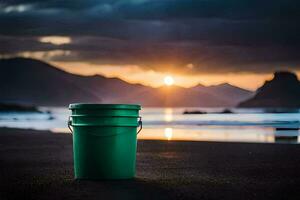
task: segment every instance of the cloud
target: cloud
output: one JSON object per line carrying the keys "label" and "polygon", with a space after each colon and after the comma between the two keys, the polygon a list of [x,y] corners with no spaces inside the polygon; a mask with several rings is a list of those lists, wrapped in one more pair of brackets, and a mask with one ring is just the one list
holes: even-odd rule
{"label": "cloud", "polygon": [[2,8],[0,7],[1,8],[1,12],[5,13],[18,12],[26,12],[26,11],[31,9],[31,6],[29,5],[25,5],[19,4],[21,5],[13,5],[3,6]]}
{"label": "cloud", "polygon": [[71,38],[69,37],[63,36],[65,37],[61,36],[44,36],[46,37],[41,37],[37,40],[40,42],[45,43],[50,43],[56,45],[68,44],[71,43]]}
{"label": "cloud", "polygon": [[[300,49],[300,28],[298,24],[300,20],[300,2],[289,0],[258,1],[216,0],[132,0],[123,1],[103,0],[88,0],[84,1],[74,0],[57,1],[16,0],[0,4],[0,53],[4,55],[28,52],[67,51],[68,54],[57,55],[47,58],[56,61],[79,61],[103,64],[135,65],[160,71],[166,71],[173,70],[178,72],[193,73],[270,72],[279,68],[300,69],[300,58],[297,54]],[[68,42],[64,42],[58,45],[52,42],[45,43],[40,38],[68,38]]]}

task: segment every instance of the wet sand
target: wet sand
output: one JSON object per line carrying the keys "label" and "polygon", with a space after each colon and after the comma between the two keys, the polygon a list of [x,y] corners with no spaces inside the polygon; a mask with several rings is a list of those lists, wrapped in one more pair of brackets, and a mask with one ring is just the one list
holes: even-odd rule
{"label": "wet sand", "polygon": [[243,199],[300,199],[300,145],[294,144],[261,144],[239,143],[203,142],[148,141],[139,141],[137,157],[137,175],[134,180],[112,181],[77,181],[73,179],[72,140],[71,135],[54,133],[42,131],[0,128],[0,199],[24,199],[49,200],[58,199],[71,200],[82,199],[86,200],[95,199],[119,199],[123,200],[132,199]]}

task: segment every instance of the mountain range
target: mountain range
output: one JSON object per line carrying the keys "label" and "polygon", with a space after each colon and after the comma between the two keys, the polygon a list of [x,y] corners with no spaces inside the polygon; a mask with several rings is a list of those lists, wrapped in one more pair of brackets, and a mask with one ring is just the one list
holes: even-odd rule
{"label": "mountain range", "polygon": [[115,103],[137,103],[143,106],[166,106],[177,107],[181,106],[188,107],[230,107],[235,106],[240,102],[245,100],[253,96],[253,92],[224,83],[219,85],[209,86],[198,85],[190,88],[185,88],[177,86],[164,86],[157,88],[150,87],[140,84],[132,84],[124,81],[118,78],[108,78],[100,75],[88,76],[84,76],[68,73],[40,60],[21,58],[0,59],[0,92],[1,90],[0,102],[8,102],[44,106],[66,106],[71,103],[76,102]]}

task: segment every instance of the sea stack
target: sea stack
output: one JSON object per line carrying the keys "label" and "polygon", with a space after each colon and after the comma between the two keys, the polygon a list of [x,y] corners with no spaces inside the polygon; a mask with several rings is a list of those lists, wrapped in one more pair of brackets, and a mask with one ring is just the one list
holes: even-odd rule
{"label": "sea stack", "polygon": [[279,71],[274,73],[273,79],[265,82],[263,86],[258,89],[255,96],[239,104],[239,107],[258,107],[265,108],[269,107],[278,108],[300,108],[300,83],[297,77],[294,73],[286,71]]}

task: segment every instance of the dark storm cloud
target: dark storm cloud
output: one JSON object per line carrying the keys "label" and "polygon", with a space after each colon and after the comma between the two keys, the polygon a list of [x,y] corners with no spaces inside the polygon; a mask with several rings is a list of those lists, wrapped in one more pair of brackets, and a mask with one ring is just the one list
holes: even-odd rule
{"label": "dark storm cloud", "polygon": [[195,18],[214,18],[247,19],[267,19],[271,18],[286,19],[291,19],[300,15],[298,11],[300,2],[296,0],[226,0],[227,1],[221,0],[83,0],[46,0],[42,1],[36,0],[10,0],[1,2],[5,5],[32,5],[38,9],[52,9],[74,11],[87,11],[92,12],[103,11],[99,15],[110,12],[112,16],[136,19],[162,19]]}
{"label": "dark storm cloud", "polygon": [[[300,69],[300,58],[297,54],[300,49],[300,28],[298,24],[300,20],[300,2],[295,0],[275,0],[271,1],[245,0],[130,0],[123,1],[103,0],[67,0],[63,1],[14,0],[10,1],[0,1],[0,54],[12,54],[24,51],[70,50],[71,54],[51,59],[70,61],[85,61],[103,64],[136,64],[157,70],[168,70],[172,68],[183,71],[202,72],[244,72],[248,71],[259,72],[268,72],[281,67],[295,69]],[[37,37],[50,35],[64,35],[72,38],[72,43],[58,46],[38,42]],[[189,64],[193,64],[193,69],[185,68]]]}

